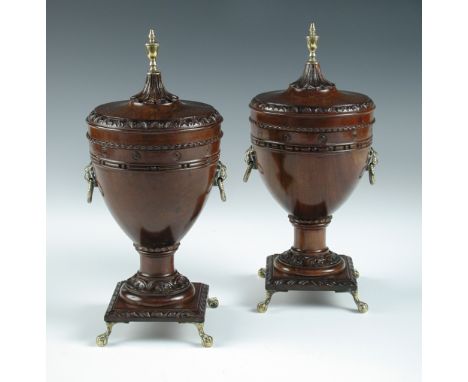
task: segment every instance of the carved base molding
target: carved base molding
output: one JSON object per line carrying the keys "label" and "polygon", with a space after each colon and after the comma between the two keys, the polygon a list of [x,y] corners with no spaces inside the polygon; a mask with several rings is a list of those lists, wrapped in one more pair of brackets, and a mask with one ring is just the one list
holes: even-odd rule
{"label": "carved base molding", "polygon": [[191,299],[195,293],[194,287],[188,278],[176,271],[167,277],[152,277],[138,272],[133,276],[123,282],[120,291],[121,298],[131,304],[152,307],[157,307],[169,305]]}
{"label": "carved base molding", "polygon": [[266,312],[273,296],[277,292],[286,292],[290,290],[309,291],[322,291],[349,292],[352,296],[359,313],[366,313],[368,310],[368,306],[365,302],[360,300],[358,294],[357,278],[359,277],[359,272],[354,269],[351,257],[339,255],[345,265],[343,271],[337,274],[317,276],[310,276],[292,275],[284,273],[275,268],[274,264],[279,255],[268,256],[266,268],[261,268],[258,272],[258,276],[265,279],[266,298],[257,304],[257,310],[260,314]]}
{"label": "carved base molding", "polygon": [[344,269],[340,272],[336,274],[319,276],[309,276],[293,275],[278,271],[274,265],[275,259],[281,255],[272,255],[267,257],[267,262],[265,276],[265,289],[268,291],[281,291],[285,292],[291,290],[320,291],[349,292],[356,291],[357,287],[356,275],[354,269],[351,257],[341,255],[337,255],[344,264]]}
{"label": "carved base molding", "polygon": [[286,273],[293,273],[313,276],[317,276],[321,274],[329,274],[338,273],[343,270],[345,265],[342,257],[328,249],[311,254],[307,252],[303,252],[295,248],[292,248],[278,255],[277,256],[274,261],[274,265],[277,269]]}
{"label": "carved base molding", "polygon": [[170,296],[181,293],[190,288],[191,284],[188,278],[176,271],[174,274],[168,277],[163,277],[159,278],[146,276],[140,272],[138,272],[133,276],[125,281],[123,288],[132,292],[143,296],[147,295],[156,296]]}
{"label": "carved base molding", "polygon": [[133,305],[129,303],[121,297],[120,292],[125,280],[117,284],[104,318],[105,322],[123,322],[144,321],[167,322],[190,323],[203,323],[205,320],[205,315],[209,286],[201,283],[192,283],[194,290],[194,296],[190,300],[176,303],[168,306],[156,307],[152,307]]}

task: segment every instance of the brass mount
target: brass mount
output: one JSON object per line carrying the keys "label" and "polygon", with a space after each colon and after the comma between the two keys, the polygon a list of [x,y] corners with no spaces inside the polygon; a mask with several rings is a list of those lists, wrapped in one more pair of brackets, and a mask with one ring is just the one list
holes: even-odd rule
{"label": "brass mount", "polygon": [[147,53],[147,56],[150,62],[149,69],[149,74],[152,73],[158,73],[157,65],[156,61],[158,53],[159,44],[156,40],[155,34],[153,29],[150,29],[148,37],[148,41],[145,45]]}
{"label": "brass mount", "polygon": [[309,49],[309,57],[308,62],[312,63],[313,64],[317,64],[318,62],[316,56],[316,51],[318,47],[319,36],[316,33],[315,23],[311,22],[309,29],[309,34],[310,35],[306,36],[308,51]]}

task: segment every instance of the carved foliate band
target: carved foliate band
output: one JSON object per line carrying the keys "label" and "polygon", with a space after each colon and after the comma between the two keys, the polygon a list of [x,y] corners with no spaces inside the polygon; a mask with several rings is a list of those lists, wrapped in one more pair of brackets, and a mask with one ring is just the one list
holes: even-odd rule
{"label": "carved foliate band", "polygon": [[206,116],[194,116],[173,120],[131,120],[127,118],[111,117],[99,114],[94,109],[89,115],[86,120],[88,124],[105,128],[120,129],[145,130],[154,129],[175,129],[200,128],[215,124],[221,123],[223,119],[221,115],[215,110],[210,114]]}
{"label": "carved foliate band", "polygon": [[176,271],[172,276],[159,278],[155,277],[148,277],[140,272],[138,272],[133,276],[125,281],[124,288],[136,294],[140,295],[163,296],[170,296],[181,293],[190,288],[191,284],[188,278]]}
{"label": "carved foliate band", "polygon": [[295,268],[316,269],[324,268],[333,267],[337,265],[342,261],[339,255],[329,250],[325,251],[321,253],[310,255],[301,252],[294,248],[288,250],[278,255],[278,260],[285,265]]}
{"label": "carved foliate band", "polygon": [[364,112],[369,111],[375,108],[374,103],[370,100],[360,104],[342,105],[327,107],[310,106],[290,105],[267,103],[265,103],[254,97],[249,106],[253,109],[270,112],[291,113],[314,114],[326,114],[349,113]]}

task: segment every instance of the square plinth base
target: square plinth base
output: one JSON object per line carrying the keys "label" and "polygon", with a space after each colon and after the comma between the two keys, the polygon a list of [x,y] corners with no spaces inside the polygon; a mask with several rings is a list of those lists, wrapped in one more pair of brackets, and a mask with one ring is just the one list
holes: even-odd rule
{"label": "square plinth base", "polygon": [[351,257],[340,255],[344,260],[346,265],[343,271],[335,275],[319,276],[292,276],[276,270],[273,264],[274,258],[279,255],[272,255],[267,257],[265,277],[265,288],[267,291],[284,292],[291,290],[316,291],[353,292],[357,290],[357,283],[354,269]]}
{"label": "square plinth base", "polygon": [[176,304],[168,306],[154,308],[129,304],[120,297],[119,293],[121,286],[124,281],[117,284],[104,318],[105,322],[122,322],[126,323],[131,322],[167,322],[190,323],[203,323],[205,319],[205,315],[209,286],[201,283],[192,283],[196,290],[195,295],[190,301],[180,304]]}

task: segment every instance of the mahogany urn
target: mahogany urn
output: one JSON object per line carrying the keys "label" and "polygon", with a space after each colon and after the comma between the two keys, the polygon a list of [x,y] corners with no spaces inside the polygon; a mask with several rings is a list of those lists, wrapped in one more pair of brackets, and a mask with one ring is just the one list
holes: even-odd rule
{"label": "mahogany urn", "polygon": [[[174,268],[174,255],[181,240],[197,219],[213,185],[219,186],[221,197],[225,201],[223,181],[226,177],[226,168],[220,161],[221,115],[211,106],[204,103],[182,100],[165,89],[156,61],[159,46],[151,29],[146,49],[150,64],[143,90],[127,100],[108,103],[96,107],[87,118],[91,162],[85,171],[85,177],[89,184],[88,202],[92,202],[93,188],[98,188],[113,217],[133,242],[140,259],[140,267],[136,274],[118,284],[105,316],[107,331],[96,339],[99,346],[105,345],[113,324],[117,322],[142,321],[196,322],[204,346],[211,346],[212,338],[203,332],[203,325],[207,300],[208,285],[192,282]],[[217,299],[208,300],[209,306],[217,306]]]}
{"label": "mahogany urn", "polygon": [[368,96],[354,92],[338,90],[335,84],[325,79],[316,57],[318,37],[313,23],[306,38],[309,55],[302,76],[285,90],[267,92],[255,96],[250,103],[251,145],[246,154],[247,170],[243,180],[247,182],[251,169],[257,169],[267,188],[282,207],[288,212],[290,221],[294,228],[294,244],[288,251],[267,257],[267,267],[259,270],[259,275],[265,278],[267,298],[256,307],[261,312],[265,312],[274,292],[293,290],[326,290],[338,292],[351,292],[360,312],[367,312],[367,305],[358,299],[356,279],[358,275],[354,268],[350,257],[336,254],[326,246],[325,231],[334,213],[351,193],[365,170],[369,171],[370,182],[374,184],[374,171],[377,160],[376,152],[371,148],[375,105]]}

